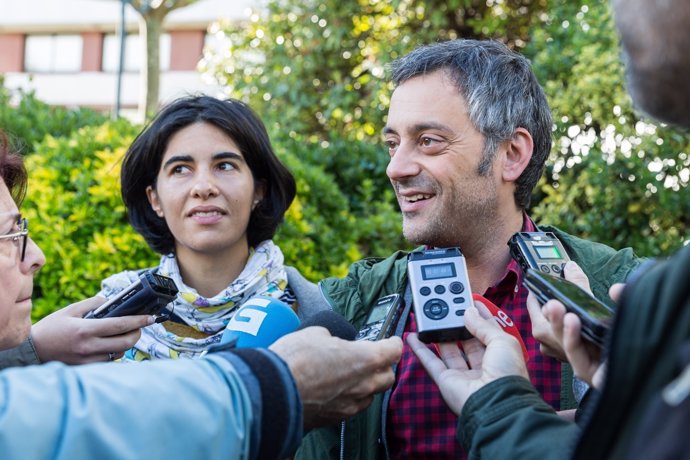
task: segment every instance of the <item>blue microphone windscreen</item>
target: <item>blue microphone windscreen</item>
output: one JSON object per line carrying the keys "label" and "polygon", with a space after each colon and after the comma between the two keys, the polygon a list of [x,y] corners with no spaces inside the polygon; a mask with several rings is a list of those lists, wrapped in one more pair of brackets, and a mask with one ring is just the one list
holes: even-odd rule
{"label": "blue microphone windscreen", "polygon": [[296,330],[300,323],[299,319],[292,309],[280,300],[264,296],[256,296],[246,301],[238,310],[229,322],[223,335],[220,344],[226,344],[236,339],[236,348],[266,348],[281,337]]}
{"label": "blue microphone windscreen", "polygon": [[355,329],[342,315],[330,310],[322,310],[307,318],[305,320],[299,328],[302,329],[311,326],[321,326],[327,329],[332,336],[347,340],[354,340],[357,333]]}

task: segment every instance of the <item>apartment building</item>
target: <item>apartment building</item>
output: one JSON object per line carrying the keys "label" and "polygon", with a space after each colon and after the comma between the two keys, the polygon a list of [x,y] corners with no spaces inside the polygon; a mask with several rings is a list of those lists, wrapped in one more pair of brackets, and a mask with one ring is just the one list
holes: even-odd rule
{"label": "apartment building", "polygon": [[[50,104],[66,106],[85,106],[110,111],[115,105],[119,93],[119,106],[132,114],[138,105],[141,88],[140,69],[145,65],[144,49],[138,34],[139,14],[125,1],[124,20],[125,28],[123,73],[118,73],[121,42],[118,32],[122,19],[122,4],[120,0],[0,0],[0,72],[4,77],[6,87],[30,89],[35,91],[38,98]],[[256,6],[257,0],[199,0],[192,5],[172,11],[166,18],[161,43],[160,66],[161,70],[160,99],[162,103],[184,94],[195,92],[214,94],[219,89],[202,79],[196,68],[205,45],[213,45],[217,38],[208,32],[209,25],[220,19],[236,22],[247,20],[250,7]]]}

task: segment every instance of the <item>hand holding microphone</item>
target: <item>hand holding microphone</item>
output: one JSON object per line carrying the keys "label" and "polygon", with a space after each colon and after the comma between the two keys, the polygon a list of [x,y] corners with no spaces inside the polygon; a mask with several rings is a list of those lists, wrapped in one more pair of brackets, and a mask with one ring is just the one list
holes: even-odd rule
{"label": "hand holding microphone", "polygon": [[[305,429],[328,425],[349,418],[369,406],[375,394],[384,391],[394,383],[393,365],[399,361],[402,351],[402,342],[398,336],[376,342],[366,341],[351,341],[331,336],[326,328],[321,326],[310,326],[281,338],[268,348],[277,354],[288,364],[300,394],[304,409],[304,423]],[[352,338],[357,333],[345,319],[333,312],[324,312],[321,317],[321,322],[326,318],[331,330],[346,333]]]}
{"label": "hand holding microphone", "polygon": [[255,348],[269,348],[286,362],[292,374],[303,404],[305,430],[334,423],[350,417],[369,406],[376,393],[382,392],[394,383],[393,365],[400,359],[402,351],[402,341],[397,337],[375,342],[353,342],[357,330],[343,317],[332,311],[326,310],[309,317],[301,325],[297,316],[289,306],[276,299],[260,296],[248,300],[237,312],[229,323],[218,347]]}

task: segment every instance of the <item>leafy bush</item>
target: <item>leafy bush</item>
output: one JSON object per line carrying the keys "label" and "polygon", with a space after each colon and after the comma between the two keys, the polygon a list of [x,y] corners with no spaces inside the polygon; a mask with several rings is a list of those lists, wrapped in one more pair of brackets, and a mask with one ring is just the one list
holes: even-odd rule
{"label": "leafy bush", "polygon": [[85,108],[69,109],[49,105],[37,99],[33,91],[13,90],[3,87],[3,78],[0,74],[0,126],[6,132],[11,135],[14,141],[18,141],[26,144],[18,146],[25,154],[32,151],[34,144],[41,142],[47,134],[56,137],[66,136],[81,127],[103,124],[107,117],[95,111]]}
{"label": "leafy bush", "polygon": [[[555,224],[577,235],[616,247],[631,246],[640,254],[652,255],[671,252],[690,240],[690,201],[685,199],[690,181],[690,134],[646,120],[635,112],[626,92],[616,33],[608,3],[595,0],[517,0],[506,2],[475,0],[362,0],[351,2],[328,0],[270,0],[244,24],[222,23],[217,32],[227,37],[227,50],[205,54],[201,69],[226,88],[226,92],[259,108],[271,131],[303,136],[306,149],[294,151],[302,160],[323,166],[347,196],[351,211],[367,226],[373,216],[362,193],[368,180],[373,186],[371,193],[381,204],[390,188],[383,173],[387,159],[376,152],[392,88],[386,77],[386,65],[421,44],[455,38],[498,39],[531,58],[534,70],[545,89],[554,117],[554,148],[543,179],[534,192],[532,215],[541,221]],[[329,146],[321,149],[309,147],[324,142]]]}
{"label": "leafy bush", "polygon": [[543,179],[540,183],[532,214],[542,221],[552,223],[583,237],[608,244],[613,247],[633,247],[640,255],[655,256],[671,253],[687,242],[690,234],[690,201],[686,200],[690,174],[690,134],[662,125],[635,112],[631,99],[625,90],[623,65],[617,49],[617,36],[607,2],[581,1],[556,4],[543,28],[534,31],[531,42],[525,52],[532,56],[535,71],[544,84],[554,117],[554,148]]}
{"label": "leafy bush", "polygon": [[33,316],[37,319],[72,302],[94,295],[98,291],[100,282],[104,277],[124,269],[134,269],[150,266],[158,260],[141,237],[132,230],[127,221],[124,207],[119,194],[119,179],[120,162],[127,146],[136,133],[136,128],[124,120],[82,128],[65,137],[57,138],[50,135],[36,145],[36,153],[27,157],[27,166],[30,175],[29,190],[23,211],[30,221],[31,236],[45,253],[48,265],[37,274]]}
{"label": "leafy bush", "polygon": [[274,142],[282,160],[295,176],[297,183],[297,197],[286,214],[286,218],[275,239],[283,250],[286,262],[297,267],[308,278],[315,280],[328,276],[343,276],[351,263],[366,256],[385,256],[405,245],[401,232],[401,221],[396,205],[392,204],[392,192],[377,197],[370,179],[360,179],[361,183],[356,189],[349,191],[350,196],[355,193],[362,198],[356,213],[350,207],[347,196],[339,187],[332,176],[324,172],[323,166],[316,166],[303,160],[313,155],[337,156],[348,152],[332,152],[318,144],[311,144],[297,139]]}

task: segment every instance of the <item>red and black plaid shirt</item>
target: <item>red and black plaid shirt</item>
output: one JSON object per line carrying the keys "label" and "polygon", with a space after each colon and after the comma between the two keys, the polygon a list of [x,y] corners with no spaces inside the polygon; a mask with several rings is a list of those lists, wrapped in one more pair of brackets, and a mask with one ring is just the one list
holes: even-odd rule
{"label": "red and black plaid shirt", "polygon": [[[405,341],[407,333],[418,331],[413,311],[407,320],[403,335],[404,347],[388,409],[387,436],[391,457],[395,459],[466,459],[465,453],[455,438],[458,419],[448,408],[442,399],[439,391]],[[486,291],[483,296],[494,303],[511,317],[520,332],[529,354],[528,369],[531,380],[546,402],[556,410],[560,408],[561,367],[559,361],[543,356],[539,350],[539,343],[532,337],[530,320],[526,305],[527,290],[522,284],[522,270],[512,258],[500,282]],[[535,231],[535,226],[526,215],[522,231]]]}

